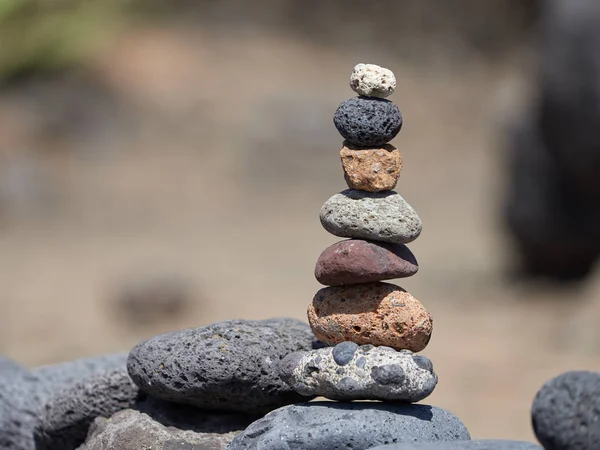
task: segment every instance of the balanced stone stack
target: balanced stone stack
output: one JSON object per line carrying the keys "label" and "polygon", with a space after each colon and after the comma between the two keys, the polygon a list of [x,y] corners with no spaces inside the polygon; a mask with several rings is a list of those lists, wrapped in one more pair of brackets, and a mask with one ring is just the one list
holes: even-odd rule
{"label": "balanced stone stack", "polygon": [[350,86],[359,96],[344,101],[335,112],[334,125],[345,139],[340,154],[346,182],[350,189],[334,195],[321,207],[320,218],[323,227],[333,235],[350,239],[337,242],[322,252],[316,264],[315,275],[318,281],[327,286],[319,291],[308,308],[308,319],[315,336],[330,347],[289,355],[282,365],[282,377],[300,394],[321,396],[336,400],[379,400],[416,402],[430,395],[438,381],[429,358],[414,354],[427,347],[432,331],[432,317],[419,301],[399,286],[381,281],[412,276],[419,270],[416,258],[405,244],[414,241],[421,234],[422,224],[417,212],[394,190],[402,168],[402,156],[398,149],[388,143],[399,133],[403,122],[400,110],[394,103],[384,98],[395,92],[396,81],[392,71],[370,64],[358,64],[351,75]]}

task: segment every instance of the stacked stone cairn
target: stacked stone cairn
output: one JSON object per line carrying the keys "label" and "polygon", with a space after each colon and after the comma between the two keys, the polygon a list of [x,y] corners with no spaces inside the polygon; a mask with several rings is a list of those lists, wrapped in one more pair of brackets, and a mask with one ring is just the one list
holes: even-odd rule
{"label": "stacked stone cairn", "polygon": [[426,348],[431,336],[433,323],[431,316],[419,301],[401,287],[382,281],[413,276],[419,270],[416,258],[405,244],[414,241],[421,233],[422,223],[414,209],[394,190],[402,168],[401,152],[389,143],[399,132],[403,123],[400,110],[394,103],[384,98],[395,92],[396,81],[392,71],[370,64],[358,64],[351,75],[350,86],[360,96],[344,101],[335,112],[334,125],[345,139],[340,154],[346,182],[350,189],[337,194],[326,201],[320,212],[320,219],[324,228],[335,236],[350,238],[336,243],[324,250],[316,263],[315,274],[318,281],[328,287],[319,290],[308,308],[308,319],[315,336],[330,347],[288,355],[281,375],[300,394],[321,396],[335,400],[374,400],[416,402],[430,396],[438,381],[431,362],[427,357],[414,354]]}

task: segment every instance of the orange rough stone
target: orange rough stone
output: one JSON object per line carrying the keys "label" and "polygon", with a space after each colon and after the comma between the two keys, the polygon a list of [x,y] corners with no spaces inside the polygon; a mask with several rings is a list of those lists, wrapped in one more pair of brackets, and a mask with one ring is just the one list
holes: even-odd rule
{"label": "orange rough stone", "polygon": [[344,341],[351,341],[360,345],[367,344],[378,346],[388,346],[398,350],[407,349],[417,353],[427,346],[432,333],[433,319],[421,303],[409,293],[398,286],[387,283],[376,282],[354,285],[327,287],[318,291],[308,309],[308,319],[313,332],[318,339],[329,345],[334,345]]}
{"label": "orange rough stone", "polygon": [[340,153],[345,179],[349,188],[371,192],[377,192],[391,190],[395,187],[399,178],[402,167],[402,158],[398,149],[388,143],[380,148],[367,149],[356,147],[346,141]]}

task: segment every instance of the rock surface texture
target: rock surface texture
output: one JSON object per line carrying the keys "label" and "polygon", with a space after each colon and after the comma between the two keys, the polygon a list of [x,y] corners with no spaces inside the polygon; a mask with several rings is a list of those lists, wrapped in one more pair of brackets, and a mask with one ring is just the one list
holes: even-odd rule
{"label": "rock surface texture", "polygon": [[417,352],[425,348],[430,340],[433,327],[433,319],[420,302],[400,287],[387,283],[368,283],[356,285],[328,287],[318,291],[308,309],[308,319],[315,335],[324,343],[334,345],[344,341],[351,341],[356,343],[388,346],[397,350],[406,349]]}
{"label": "rock surface texture", "polygon": [[229,450],[273,450],[292,449],[315,450],[357,450],[368,449],[378,445],[402,442],[468,440],[470,436],[466,428],[457,417],[442,409],[426,405],[402,404],[312,402],[287,406],[271,412],[248,427],[232,441]]}
{"label": "rock surface texture", "polygon": [[348,141],[356,146],[365,147],[381,146],[394,139],[400,130],[403,122],[401,112],[395,104],[387,100],[367,97],[355,97],[345,101],[339,106],[334,115],[334,124],[339,133]]}
{"label": "rock surface texture", "polygon": [[40,414],[40,420],[35,432],[36,450],[62,450],[73,449],[83,443],[87,435],[89,427],[96,417],[108,417],[117,412],[133,405],[138,398],[139,390],[127,374],[126,367],[114,369],[102,374],[95,375],[57,393],[48,400]]}
{"label": "rock surface texture", "polygon": [[333,196],[325,202],[320,211],[320,221],[324,228],[333,235],[341,237],[363,239],[394,243],[409,243],[418,238],[422,230],[422,224],[421,220],[415,211],[398,193],[391,191],[376,193],[354,190],[345,190]]}
{"label": "rock surface texture", "polygon": [[321,284],[334,286],[365,283],[413,276],[418,270],[418,262],[408,247],[402,244],[393,244],[353,239],[338,242],[325,249],[321,254],[316,264],[315,271],[315,277]]}
{"label": "rock surface texture", "polygon": [[362,96],[384,98],[392,94],[396,88],[396,78],[392,71],[386,69],[374,64],[366,64],[360,63],[355,66],[350,78],[350,87],[358,94]]}
{"label": "rock surface texture", "polygon": [[334,400],[381,400],[411,402],[417,402],[430,395],[437,383],[437,377],[433,370],[433,365],[429,359],[406,350],[398,352],[388,347],[359,346],[352,342],[344,342],[335,346],[307,352],[299,352],[288,355],[281,363],[281,377],[299,393],[308,396],[321,396]]}
{"label": "rock surface texture", "polygon": [[394,189],[398,181],[403,164],[402,157],[398,149],[389,144],[385,145],[380,148],[365,149],[354,146],[346,141],[340,152],[340,156],[346,182],[349,188],[352,189],[374,192],[386,191]]}
{"label": "rock surface texture", "polygon": [[585,371],[571,371],[560,375],[547,382],[539,391],[534,399],[531,412],[533,428],[538,439],[546,450],[591,450],[600,448],[600,373]]}
{"label": "rock surface texture", "polygon": [[164,400],[193,405],[201,408],[225,411],[239,411],[247,413],[264,413],[287,404],[301,401],[306,398],[296,393],[279,378],[277,367],[280,360],[290,352],[312,349],[315,338],[307,325],[294,319],[264,320],[262,321],[237,320],[219,323],[199,328],[183,330],[154,337],[137,345],[130,353],[128,361],[128,371],[133,380],[142,391]]}
{"label": "rock surface texture", "polygon": [[539,446],[528,442],[507,440],[473,440],[469,441],[433,442],[410,443],[385,445],[374,447],[369,450],[543,450]]}

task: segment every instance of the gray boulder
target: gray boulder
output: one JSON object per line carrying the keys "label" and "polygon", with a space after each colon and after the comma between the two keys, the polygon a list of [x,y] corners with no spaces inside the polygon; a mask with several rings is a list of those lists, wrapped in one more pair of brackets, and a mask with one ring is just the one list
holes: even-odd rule
{"label": "gray boulder", "polygon": [[293,449],[314,450],[361,450],[384,444],[404,442],[430,441],[470,440],[470,435],[460,420],[449,412],[432,406],[416,404],[388,404],[369,402],[343,403],[325,402],[311,402],[286,406],[272,412],[252,424],[232,441],[229,450],[289,450]]}
{"label": "gray boulder", "polygon": [[294,319],[271,319],[263,321],[235,320],[156,336],[137,345],[130,353],[128,361],[128,370],[131,377],[141,390],[151,395],[167,401],[188,404],[201,408],[223,411],[237,411],[245,413],[265,413],[280,406],[305,400],[307,398],[298,394],[279,378],[278,369],[279,361],[289,353],[299,350],[310,350],[315,342],[315,338],[307,324]]}
{"label": "gray boulder", "polygon": [[470,441],[436,442],[418,443],[409,443],[385,445],[374,447],[369,450],[543,450],[539,446],[528,442],[508,440],[472,440]]}

